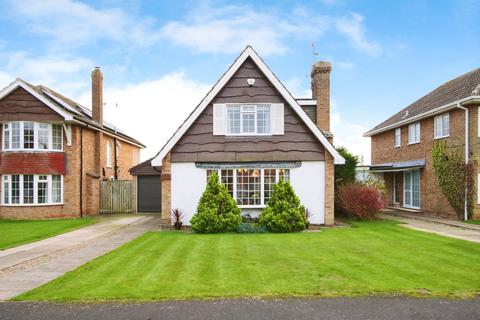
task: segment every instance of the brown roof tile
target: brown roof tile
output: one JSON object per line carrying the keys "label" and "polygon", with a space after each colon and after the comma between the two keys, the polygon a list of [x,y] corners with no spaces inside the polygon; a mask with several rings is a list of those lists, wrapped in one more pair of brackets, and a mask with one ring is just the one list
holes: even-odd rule
{"label": "brown roof tile", "polygon": [[[407,120],[415,116],[435,109],[461,99],[475,95],[479,95],[480,87],[480,67],[445,83],[395,114],[383,122],[367,132],[366,135],[374,131],[382,129],[388,126],[393,125],[403,120]],[[408,116],[405,116],[407,112],[408,110]]]}

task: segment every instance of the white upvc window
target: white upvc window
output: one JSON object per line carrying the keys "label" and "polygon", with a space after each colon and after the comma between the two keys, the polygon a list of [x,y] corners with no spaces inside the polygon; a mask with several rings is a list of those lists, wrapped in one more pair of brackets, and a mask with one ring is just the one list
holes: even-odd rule
{"label": "white upvc window", "polygon": [[263,169],[247,168],[239,168],[237,169],[210,169],[206,171],[207,183],[209,178],[214,172],[218,174],[221,183],[225,185],[228,191],[236,201],[241,208],[260,208],[264,207],[270,199],[273,191],[273,185],[281,179],[288,181],[290,180],[290,169],[283,169],[267,168]]}
{"label": "white upvc window", "polygon": [[409,125],[408,130],[408,143],[411,144],[419,143],[420,141],[420,123],[419,122]]}
{"label": "white upvc window", "polygon": [[112,155],[112,145],[110,141],[108,141],[106,147],[106,166],[110,168],[113,166]]}
{"label": "white upvc window", "polygon": [[26,174],[24,175],[2,175],[2,205],[18,205],[25,206],[63,204],[63,175],[40,175]]}
{"label": "white upvc window", "polygon": [[395,145],[393,146],[397,147],[400,147],[401,145],[401,128],[397,128],[396,130],[395,128]]}
{"label": "white upvc window", "polygon": [[251,104],[233,105],[229,104],[227,107],[227,135],[267,135],[271,134],[271,106],[267,104],[249,105]]}
{"label": "white upvc window", "polygon": [[56,124],[27,121],[17,121],[13,122],[8,122],[3,124],[3,151],[59,151],[63,150],[63,130],[61,124]]}
{"label": "white upvc window", "polygon": [[447,113],[435,117],[434,120],[434,138],[436,139],[448,137],[450,132],[449,131],[449,113]]}

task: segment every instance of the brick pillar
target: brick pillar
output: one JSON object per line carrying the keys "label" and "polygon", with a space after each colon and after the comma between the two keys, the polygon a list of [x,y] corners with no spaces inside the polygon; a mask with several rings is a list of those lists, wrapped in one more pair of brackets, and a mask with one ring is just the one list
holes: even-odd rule
{"label": "brick pillar", "polygon": [[330,130],[330,74],[332,67],[330,62],[318,61],[312,67],[311,76],[312,96],[317,102],[317,118],[316,125],[332,143],[333,136]]}
{"label": "brick pillar", "polygon": [[162,207],[162,214],[161,212],[162,219],[162,223],[167,224],[171,224],[171,155],[169,152],[162,161],[161,185],[162,191],[161,197],[162,201],[161,203]]}
{"label": "brick pillar", "polygon": [[334,183],[335,179],[334,172],[334,161],[333,156],[329,153],[325,151],[325,207],[324,211],[325,219],[325,225],[334,225]]}

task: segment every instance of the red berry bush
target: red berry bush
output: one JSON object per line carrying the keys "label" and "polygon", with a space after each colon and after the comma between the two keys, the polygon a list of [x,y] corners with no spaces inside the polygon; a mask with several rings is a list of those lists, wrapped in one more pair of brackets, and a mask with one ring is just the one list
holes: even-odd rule
{"label": "red berry bush", "polygon": [[384,194],[378,186],[355,183],[341,186],[337,189],[338,202],[341,207],[349,216],[360,219],[375,219],[378,213],[385,207],[386,203]]}

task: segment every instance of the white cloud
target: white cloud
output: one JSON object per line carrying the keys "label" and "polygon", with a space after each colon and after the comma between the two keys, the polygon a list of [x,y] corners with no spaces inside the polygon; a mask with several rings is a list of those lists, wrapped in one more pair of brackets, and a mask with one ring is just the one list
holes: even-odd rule
{"label": "white cloud", "polygon": [[381,51],[381,47],[376,43],[367,39],[366,34],[364,22],[364,17],[357,13],[352,13],[349,15],[341,18],[337,20],[336,25],[337,30],[348,38],[353,46],[360,51],[366,53],[370,55],[378,55]]}
{"label": "white cloud", "polygon": [[309,83],[310,83],[310,78],[303,80],[297,77],[294,77],[284,82],[284,83],[286,87],[293,96],[293,97],[298,98],[311,98],[312,95],[311,90],[306,88]]}
{"label": "white cloud", "polygon": [[374,42],[367,40],[363,16],[354,13],[341,17],[314,14],[308,10],[298,8],[287,14],[281,14],[273,10],[262,10],[249,6],[234,6],[214,7],[208,6],[197,7],[187,14],[186,18],[181,21],[170,21],[163,28],[163,35],[175,44],[203,53],[235,53],[241,50],[248,44],[252,45],[264,55],[283,54],[291,47],[293,42],[301,42],[308,43],[314,41],[329,31],[336,31],[347,38],[350,43],[361,52],[373,55],[380,53],[380,46]]}
{"label": "white cloud", "polygon": [[[144,160],[155,155],[191,112],[209,90],[210,86],[199,82],[191,81],[184,73],[176,72],[164,76],[158,79],[141,82],[118,87],[111,87],[104,83],[104,100],[106,104],[104,108],[104,115],[106,120],[117,125],[119,129],[139,140],[148,147],[142,151],[142,159]],[[86,92],[77,100],[88,108],[91,104],[90,92]]]}
{"label": "white cloud", "polygon": [[[48,54],[40,56],[34,56],[22,51],[15,51],[13,52],[0,52],[0,66],[4,71],[0,73],[0,87],[4,87],[18,77],[35,84],[44,84],[57,90],[62,91],[68,94],[84,89],[88,83],[85,79],[93,65],[89,59],[81,57],[75,57],[64,54]],[[83,76],[80,76],[81,72],[83,72]]]}
{"label": "white cloud", "polygon": [[289,49],[288,39],[294,37],[302,37],[312,39],[324,33],[328,26],[328,17],[318,16],[315,21],[309,21],[310,16],[305,10],[297,9],[288,15],[281,15],[272,10],[265,10],[261,11],[249,6],[232,6],[212,7],[207,6],[197,7],[189,13],[184,21],[170,21],[163,28],[163,34],[175,44],[187,47],[203,53],[235,53],[240,51],[248,44],[252,45],[265,55],[285,53]]}
{"label": "white cloud", "polygon": [[362,137],[364,132],[368,131],[368,128],[360,124],[349,122],[342,119],[340,114],[337,109],[337,105],[334,99],[332,100],[331,121],[331,128],[334,135],[334,145],[337,147],[345,147],[349,152],[362,158],[364,164],[370,164],[371,158],[371,151],[370,139]]}
{"label": "white cloud", "polygon": [[96,9],[78,1],[68,0],[25,0],[23,1],[12,1],[12,6],[19,19],[23,19],[25,24],[32,32],[48,36],[57,43],[75,46],[80,45],[104,38],[132,45],[148,45],[158,40],[161,35],[152,28],[153,20],[147,17],[138,17],[118,8],[108,9]]}

